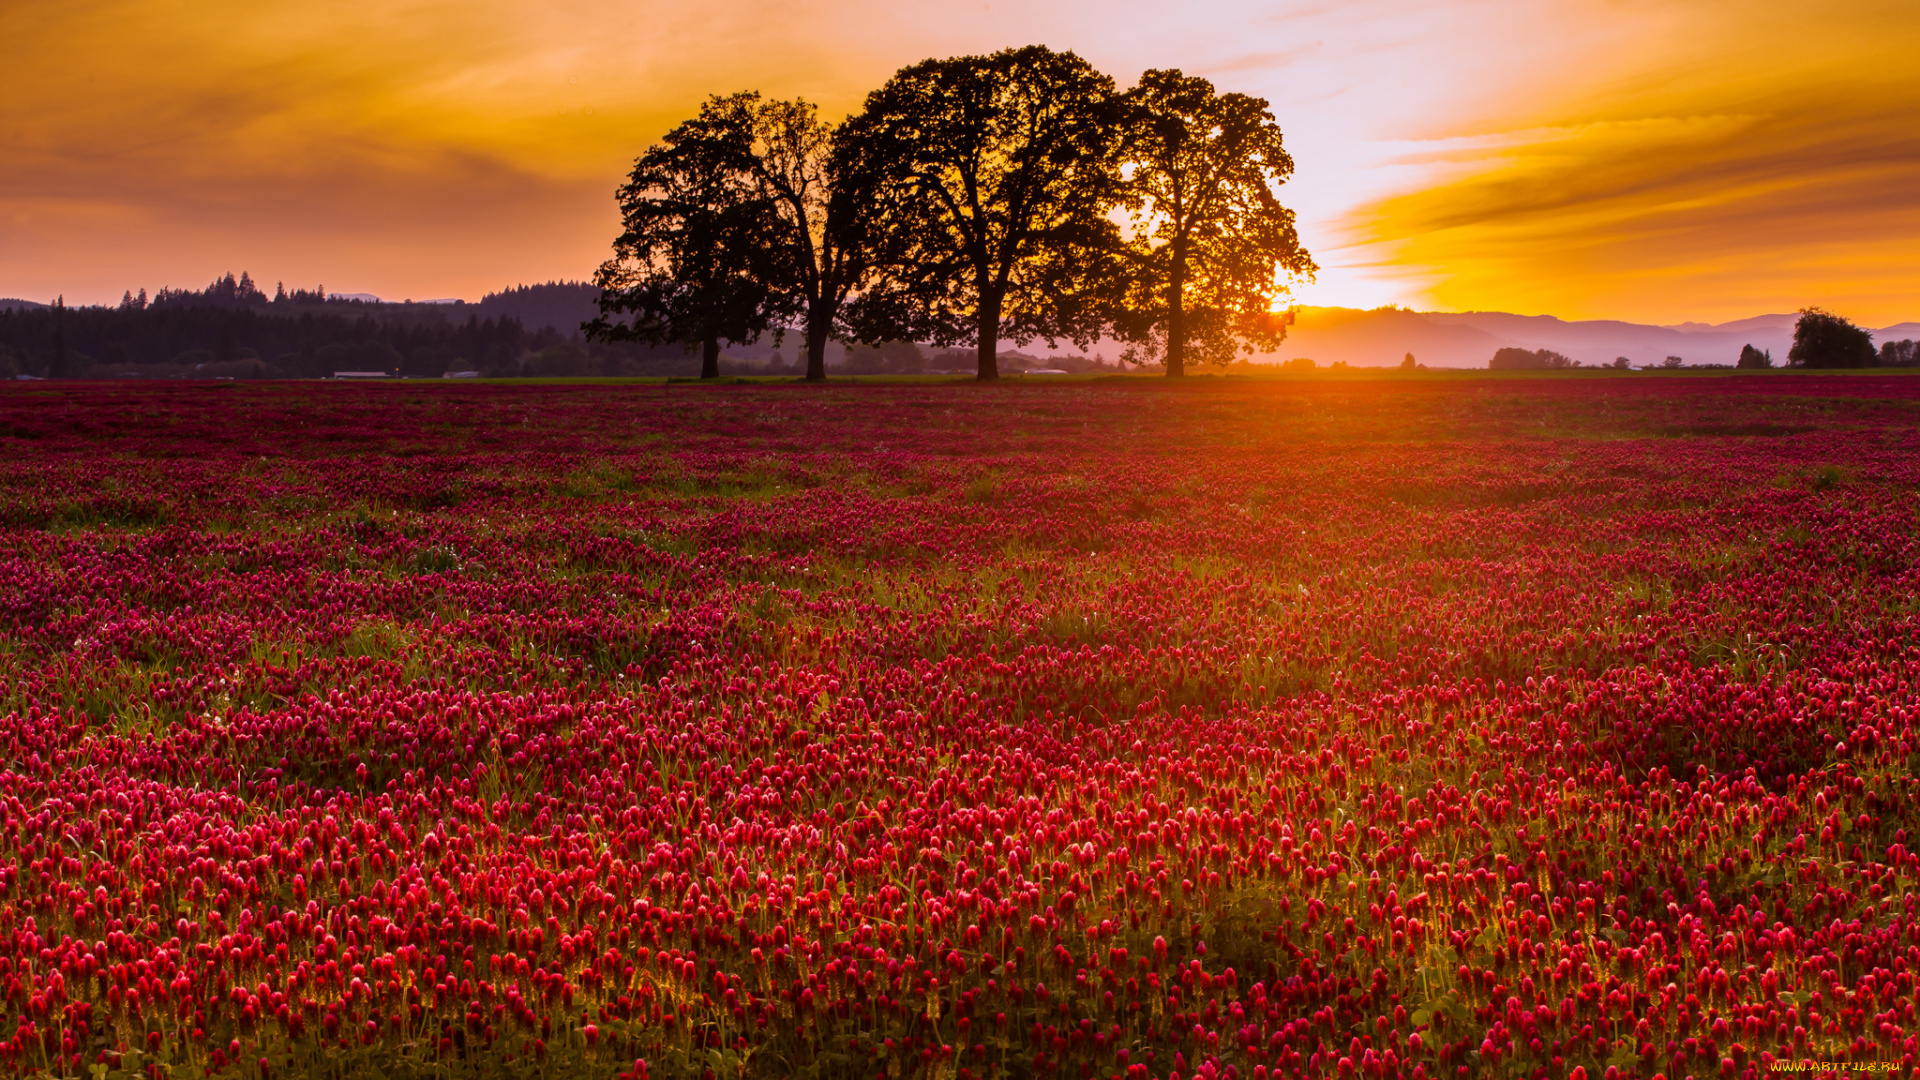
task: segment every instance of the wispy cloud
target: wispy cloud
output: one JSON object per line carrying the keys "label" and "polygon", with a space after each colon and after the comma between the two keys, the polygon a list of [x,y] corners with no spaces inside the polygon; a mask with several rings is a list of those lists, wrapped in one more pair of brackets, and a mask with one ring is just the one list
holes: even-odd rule
{"label": "wispy cloud", "polygon": [[1728,317],[1819,302],[1846,307],[1870,322],[1909,317],[1920,288],[1920,264],[1911,255],[1920,243],[1920,170],[1920,94],[1829,90],[1826,94],[1784,93],[1733,113],[1644,117],[1522,132],[1435,148],[1419,157],[1446,178],[1430,187],[1380,200],[1355,222],[1357,233],[1394,246],[1397,261],[1433,274],[1428,296],[1441,305],[1470,309],[1501,305],[1576,315],[1632,314],[1641,318]]}

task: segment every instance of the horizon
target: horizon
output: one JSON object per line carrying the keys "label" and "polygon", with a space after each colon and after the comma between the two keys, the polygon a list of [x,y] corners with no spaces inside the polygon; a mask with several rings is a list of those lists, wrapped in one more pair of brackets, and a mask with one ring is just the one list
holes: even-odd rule
{"label": "horizon", "polygon": [[[579,333],[596,312],[594,284],[552,281],[493,290],[475,302],[451,298],[383,300],[370,294],[275,288],[272,299],[249,276],[228,274],[201,291],[169,290],[133,299],[132,325],[125,304],[71,305],[66,339],[56,338],[53,321],[13,335],[9,369],[31,372],[30,357],[56,355],[65,339],[79,369],[48,361],[70,375],[84,369],[97,378],[181,376],[190,367],[208,378],[228,367],[204,369],[209,356],[227,365],[251,356],[241,367],[252,378],[312,377],[327,370],[390,369],[416,378],[483,366],[497,374],[673,375],[678,369],[673,350],[623,351],[583,341]],[[1284,339],[1239,355],[1226,370],[1266,367],[1377,370],[1410,366],[1456,370],[1503,366],[1502,356],[1516,350],[1544,367],[1721,369],[1744,365],[1749,352],[1786,362],[1792,357],[1802,313],[1774,312],[1716,324],[1693,322],[1666,325],[1494,312],[1436,312],[1386,304],[1372,309],[1302,306]],[[897,352],[834,341],[822,361],[843,374],[951,371],[959,351],[923,338],[915,342],[914,361]],[[1006,341],[995,354],[1015,369],[1061,368],[1074,372],[1104,367],[1109,353],[1123,370],[1127,343],[1108,336],[1084,344]],[[791,374],[784,343],[769,333],[745,340],[723,339],[719,353],[737,374]],[[369,348],[356,336],[274,330],[313,314],[337,320],[373,318],[391,329],[382,339],[405,352]],[[1920,321],[1861,328],[1889,367],[1910,366]],[[146,307],[168,312],[159,322],[175,329],[159,336],[138,331]],[[44,316],[47,305],[0,298],[0,312],[25,304]],[[593,352],[545,352],[564,341],[588,346]],[[342,354],[316,368],[319,344]],[[426,339],[407,336],[428,325],[440,327]],[[181,314],[198,328],[181,338]],[[497,345],[520,358],[506,364]],[[364,355],[361,364],[340,363],[349,355]]]}
{"label": "horizon", "polygon": [[0,119],[13,167],[0,186],[0,296],[112,304],[126,288],[185,287],[248,264],[381,297],[467,297],[508,280],[585,279],[608,253],[618,222],[613,193],[634,158],[709,95],[747,89],[814,100],[837,119],[898,68],[922,59],[1038,42],[1076,51],[1125,87],[1146,67],[1176,67],[1269,100],[1299,167],[1280,193],[1323,272],[1294,296],[1308,306],[1531,313],[1668,326],[1819,306],[1869,326],[1911,320],[1920,279],[1909,253],[1920,239],[1920,195],[1909,182],[1920,148],[1910,123],[1920,91],[1900,76],[1920,29],[1896,4],[1850,0],[1809,26],[1778,8],[1709,0],[1673,5],[1478,0],[1434,12],[1391,0],[1336,7],[1231,3],[1180,14],[1137,3],[1114,12],[1077,0],[1015,11],[847,2],[791,20],[752,0],[647,10],[564,4],[535,14],[503,1],[264,10],[220,1],[182,14],[109,0],[104,9],[0,14],[24,57]]}
{"label": "horizon", "polygon": [[[1416,315],[1482,315],[1555,320],[1566,324],[1620,322],[1628,325],[1692,333],[1719,331],[1736,324],[1768,319],[1795,319],[1802,311],[1766,311],[1715,321],[1694,320],[1660,323],[1603,317],[1571,318],[1552,312],[1494,309],[1414,308],[1392,301],[1367,307],[1339,304],[1298,303],[1292,306],[1299,311],[1345,311],[1366,314],[1400,311]],[[541,282],[520,282],[490,290],[474,300],[465,297],[393,298],[365,292],[324,290],[325,302],[358,302],[378,305],[479,306],[489,300],[521,290],[545,286],[587,286],[589,281],[560,279]],[[1874,324],[1850,320],[1873,333],[1920,323],[1920,311],[1911,316]],[[0,304],[21,302],[46,307],[65,300],[63,293],[47,300],[0,294]],[[120,298],[64,303],[69,308],[112,308],[118,306]],[[167,285],[149,291],[143,286],[121,290],[123,294],[158,294],[162,289],[195,291],[183,286]],[[1002,352],[1018,352],[1030,346],[1008,345]]]}

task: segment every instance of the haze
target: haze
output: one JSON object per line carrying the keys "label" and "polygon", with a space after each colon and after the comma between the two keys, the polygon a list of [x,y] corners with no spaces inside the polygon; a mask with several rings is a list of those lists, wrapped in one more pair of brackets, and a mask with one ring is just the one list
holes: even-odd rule
{"label": "haze", "polygon": [[515,282],[588,277],[617,230],[612,193],[636,154],[710,94],[745,89],[811,98],[839,116],[905,63],[1034,42],[1077,51],[1127,86],[1145,67],[1176,66],[1271,101],[1300,168],[1284,193],[1323,272],[1298,298],[1314,304],[1512,311],[1647,322],[1718,321],[1819,303],[1872,326],[1920,316],[1920,86],[1910,77],[1920,31],[1909,2],[1848,2],[1814,7],[1769,0],[1473,0],[1441,6],[1401,2],[1160,4],[1133,0],[1041,4],[723,0],[606,3],[419,0],[275,4],[99,2],[77,7],[8,4],[0,13],[7,62],[0,111],[0,296],[110,303],[126,288],[203,285],[217,273],[247,269],[265,281],[402,298],[473,297]]}

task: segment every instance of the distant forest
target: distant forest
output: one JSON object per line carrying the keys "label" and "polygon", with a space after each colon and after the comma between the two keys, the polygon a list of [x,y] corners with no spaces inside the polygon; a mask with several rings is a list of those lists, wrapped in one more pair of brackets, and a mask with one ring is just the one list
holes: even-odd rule
{"label": "distant forest", "polygon": [[580,335],[579,324],[596,316],[599,290],[591,284],[558,282],[507,289],[472,304],[383,303],[329,296],[319,289],[264,293],[247,274],[226,274],[203,290],[163,289],[153,297],[128,293],[117,306],[70,307],[0,300],[0,377],[95,378],[313,378],[345,371],[379,372],[418,378],[472,370],[491,377],[698,374],[701,359],[677,346],[589,342]]}
{"label": "distant forest", "polygon": [[[506,289],[474,303],[384,303],[279,287],[268,297],[246,273],[225,275],[202,290],[164,289],[152,297],[129,292],[118,305],[75,307],[0,299],[0,378],[324,378],[345,370],[426,379],[469,370],[493,378],[576,376],[695,376],[701,371],[701,356],[678,345],[586,341],[579,326],[598,315],[599,288],[587,283],[557,282]],[[936,350],[901,341],[851,347],[836,353],[833,371],[845,374],[903,374],[969,369],[972,353]],[[726,375],[801,375],[805,361],[794,334],[786,344],[737,345],[722,363]],[[1042,358],[1008,354],[1011,370],[1119,371],[1121,365],[1074,355]]]}

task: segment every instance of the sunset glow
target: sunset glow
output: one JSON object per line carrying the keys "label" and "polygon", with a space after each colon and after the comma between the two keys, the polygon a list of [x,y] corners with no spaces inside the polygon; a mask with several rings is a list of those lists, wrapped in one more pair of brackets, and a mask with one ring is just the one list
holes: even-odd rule
{"label": "sunset glow", "polygon": [[79,8],[10,6],[0,13],[9,58],[0,99],[0,296],[110,303],[125,289],[196,286],[225,271],[398,299],[479,295],[517,282],[589,277],[617,230],[612,192],[635,155],[710,94],[746,89],[810,98],[837,117],[898,68],[921,59],[1037,42],[1078,52],[1126,86],[1146,67],[1178,67],[1272,101],[1299,168],[1284,194],[1323,273],[1300,294],[1311,303],[1503,310],[1659,322],[1729,319],[1820,303],[1874,326],[1920,317],[1919,90],[1910,75],[1920,31],[1909,4],[1854,1],[1820,10],[1779,3],[1477,0],[1440,7],[1405,3],[1010,3],[518,2],[104,3]]}

